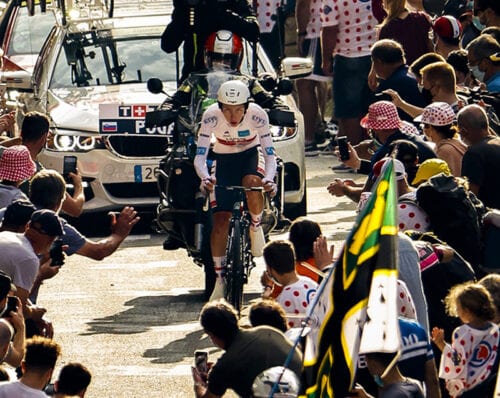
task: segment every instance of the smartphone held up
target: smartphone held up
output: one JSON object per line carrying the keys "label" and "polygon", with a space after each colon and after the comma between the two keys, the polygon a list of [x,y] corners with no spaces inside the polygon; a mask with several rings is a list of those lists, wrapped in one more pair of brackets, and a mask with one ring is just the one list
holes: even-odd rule
{"label": "smartphone held up", "polygon": [[208,371],[208,351],[202,350],[196,350],[194,354],[194,360],[196,369],[201,373],[206,374]]}
{"label": "smartphone held up", "polygon": [[349,160],[350,156],[348,145],[347,138],[346,136],[336,137],[340,158],[343,162]]}
{"label": "smartphone held up", "polygon": [[55,240],[51,247],[49,252],[51,260],[51,266],[61,266],[64,264],[65,256],[63,252],[63,243],[61,239],[60,238]]}
{"label": "smartphone held up", "polygon": [[75,156],[64,156],[63,165],[63,176],[66,182],[72,182],[71,178],[68,173],[76,173],[77,163],[77,157]]}
{"label": "smartphone held up", "polygon": [[4,311],[1,316],[2,318],[10,317],[12,311],[13,312],[17,312],[18,306],[18,298],[15,296],[8,296],[7,299],[7,303]]}

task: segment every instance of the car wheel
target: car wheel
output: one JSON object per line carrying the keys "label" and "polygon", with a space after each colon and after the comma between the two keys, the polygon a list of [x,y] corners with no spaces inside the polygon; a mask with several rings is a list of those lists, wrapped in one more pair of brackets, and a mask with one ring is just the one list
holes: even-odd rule
{"label": "car wheel", "polygon": [[304,186],[304,194],[301,201],[298,203],[285,203],[284,208],[284,215],[291,220],[293,220],[299,217],[307,215],[307,195],[306,186]]}

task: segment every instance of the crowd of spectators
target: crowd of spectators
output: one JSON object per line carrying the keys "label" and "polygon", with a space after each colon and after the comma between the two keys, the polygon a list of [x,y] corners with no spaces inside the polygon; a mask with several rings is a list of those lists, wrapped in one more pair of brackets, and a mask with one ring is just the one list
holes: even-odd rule
{"label": "crowd of spectators", "polygon": [[[478,242],[498,245],[500,228],[492,215],[500,209],[500,139],[498,135],[500,100],[500,3],[496,0],[477,0],[452,8],[449,0],[441,11],[422,1],[388,0],[366,2],[331,0],[296,0],[297,54],[313,58],[314,74],[296,82],[298,104],[304,116],[306,152],[314,152],[322,142],[320,131],[329,116],[338,126],[338,136],[347,136],[349,158],[342,160],[341,170],[368,175],[363,185],[348,179],[336,178],[326,187],[333,196],[346,196],[362,207],[389,157],[394,157],[398,200],[399,296],[407,300],[399,304],[403,354],[396,364],[391,356],[372,354],[360,357],[357,396],[389,396],[387,391],[404,391],[413,396],[450,397],[489,396],[498,369],[500,264],[480,256],[471,258],[461,255],[463,249],[436,236],[443,226],[419,205],[420,195],[436,176],[447,176],[468,194],[481,227]],[[0,149],[0,252],[0,307],[5,318],[0,319],[0,354],[3,362],[20,370],[17,381],[7,372],[1,372],[0,396],[46,396],[43,391],[50,381],[61,347],[53,339],[53,328],[43,315],[51,311],[35,304],[44,279],[55,277],[59,269],[52,251],[58,244],[64,255],[80,255],[101,261],[117,249],[140,218],[131,206],[111,216],[111,235],[97,242],[87,238],[59,215],[81,216],[85,198],[78,169],[69,176],[74,187],[70,196],[63,176],[46,168],[36,159],[50,137],[49,121],[43,114],[26,113],[19,137]],[[225,353],[206,373],[193,367],[194,388],[196,397],[217,397],[232,389],[242,396],[251,396],[252,381],[268,368],[283,365],[290,351],[294,355],[288,367],[299,375],[302,368],[302,353],[292,345],[290,329],[300,327],[328,266],[334,261],[334,247],[328,248],[319,225],[306,218],[297,220],[291,226],[289,240],[271,241],[264,249],[265,271],[262,278],[264,300],[253,305],[250,312],[251,329],[241,327],[235,310],[222,300],[208,303],[201,310],[200,324],[215,345]],[[172,52],[184,42],[184,75],[205,67],[200,50],[210,32],[226,28],[255,43],[259,20],[261,40],[276,68],[284,55],[282,3],[250,2],[235,0],[214,10],[211,2],[174,2],[174,15],[162,38],[162,50]],[[90,372],[80,364],[65,365],[52,389],[56,397],[83,395],[90,382]],[[10,113],[2,119],[4,124],[12,125]],[[364,141],[370,150],[362,151],[358,145]],[[333,101],[328,103],[326,89],[331,90]]]}

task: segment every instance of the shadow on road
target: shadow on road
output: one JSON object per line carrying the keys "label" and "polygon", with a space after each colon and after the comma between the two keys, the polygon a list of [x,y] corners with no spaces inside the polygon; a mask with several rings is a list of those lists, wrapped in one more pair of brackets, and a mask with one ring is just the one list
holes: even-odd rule
{"label": "shadow on road", "polygon": [[198,319],[199,313],[204,303],[203,294],[202,290],[195,290],[185,294],[170,296],[148,296],[138,297],[128,301],[123,305],[132,307],[116,314],[88,322],[88,330],[80,334],[84,336],[98,334],[128,334],[143,333],[153,327],[172,325],[182,323],[191,322]]}
{"label": "shadow on road", "polygon": [[[220,349],[216,348],[208,336],[201,330],[196,330],[196,331],[188,333],[182,338],[170,342],[163,347],[158,349],[148,349],[143,354],[145,358],[153,358],[151,363],[159,364],[174,363],[183,361],[186,357],[186,353],[190,353],[187,355],[192,355],[191,351],[193,346],[197,349],[209,349],[210,354],[220,351]],[[251,303],[260,298],[260,293],[244,293],[245,306],[242,311],[242,317],[248,314],[248,310]],[[242,319],[239,324],[244,327],[248,327],[248,322]],[[199,310],[195,318],[197,319],[199,314]]]}
{"label": "shadow on road", "polygon": [[188,356],[193,355],[192,347],[196,347],[196,349],[206,349],[211,348],[210,353],[218,351],[208,336],[201,329],[187,334],[182,339],[174,340],[163,347],[158,349],[149,349],[144,352],[143,356],[146,358],[152,358],[151,363],[156,364],[163,364],[181,362]]}

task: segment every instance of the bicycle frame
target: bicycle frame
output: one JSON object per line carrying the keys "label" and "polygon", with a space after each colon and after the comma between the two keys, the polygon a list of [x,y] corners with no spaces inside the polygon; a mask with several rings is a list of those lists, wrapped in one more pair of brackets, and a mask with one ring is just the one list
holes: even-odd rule
{"label": "bicycle frame", "polygon": [[247,207],[246,192],[253,191],[263,192],[263,187],[223,186],[225,187],[217,186],[230,191],[236,191],[238,195],[238,199],[234,203],[229,225],[228,237],[226,249],[226,286],[225,297],[228,302],[234,306],[240,316],[243,300],[243,285],[247,283],[251,270],[256,266],[250,249],[250,239],[249,235],[250,219]]}

